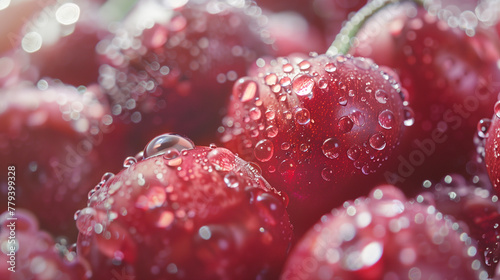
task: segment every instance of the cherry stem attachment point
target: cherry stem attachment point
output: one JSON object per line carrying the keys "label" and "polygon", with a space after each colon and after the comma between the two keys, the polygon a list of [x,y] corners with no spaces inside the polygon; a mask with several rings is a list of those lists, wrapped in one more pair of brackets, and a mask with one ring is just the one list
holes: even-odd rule
{"label": "cherry stem attachment point", "polygon": [[371,0],[348,20],[344,24],[342,28],[335,38],[333,42],[330,46],[326,53],[327,55],[346,54],[349,50],[352,44],[352,41],[355,37],[360,29],[370,17],[385,7],[393,4],[407,1],[411,1],[416,3],[420,5],[423,5],[424,0]]}

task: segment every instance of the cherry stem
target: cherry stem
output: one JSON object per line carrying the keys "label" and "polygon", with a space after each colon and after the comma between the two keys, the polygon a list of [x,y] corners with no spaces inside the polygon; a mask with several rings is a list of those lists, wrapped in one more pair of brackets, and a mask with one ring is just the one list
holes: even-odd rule
{"label": "cherry stem", "polygon": [[425,0],[371,0],[357,12],[348,20],[344,24],[342,28],[335,38],[335,39],[325,54],[331,55],[342,54],[346,54],[349,50],[352,45],[352,39],[354,39],[360,29],[370,17],[382,9],[390,5],[407,1],[413,2],[419,5],[423,5]]}

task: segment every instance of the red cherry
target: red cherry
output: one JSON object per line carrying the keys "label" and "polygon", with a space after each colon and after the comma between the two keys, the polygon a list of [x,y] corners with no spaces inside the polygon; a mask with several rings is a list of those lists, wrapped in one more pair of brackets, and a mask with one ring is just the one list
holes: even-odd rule
{"label": "red cherry", "polygon": [[[105,144],[104,136],[112,130],[111,117],[107,108],[98,102],[94,91],[90,89],[76,88],[41,80],[36,87],[21,84],[15,87],[1,89],[0,98],[0,152],[3,172],[0,176],[0,199],[7,201],[9,181],[15,181],[15,206],[26,208],[37,214],[42,228],[56,235],[67,235],[70,239],[76,237],[73,216],[74,211],[84,206],[89,188],[88,186],[99,179],[104,166],[109,166],[110,162],[103,155],[99,149]],[[14,166],[13,173],[7,174],[8,166]],[[1,211],[7,210],[7,202],[0,206]],[[119,143],[113,143],[117,148],[121,147]],[[113,158],[116,154],[105,153]]]}
{"label": "red cherry", "polygon": [[253,165],[244,161],[225,148],[207,147],[195,147],[191,141],[172,134],[164,134],[151,141],[144,150],[144,160],[131,160],[129,167],[115,175],[109,174],[90,197],[88,207],[76,213],[76,222],[80,232],[77,249],[91,263],[96,279],[110,279],[116,272],[143,279],[277,279],[291,242],[292,232],[284,200],[268,184]]}
{"label": "red cherry", "polygon": [[439,183],[431,185],[430,182],[424,187],[428,187],[430,192],[422,194],[422,196],[432,201],[438,211],[450,216],[463,223],[462,226],[469,234],[472,238],[478,241],[478,254],[481,258],[491,277],[495,274],[495,269],[500,259],[500,244],[498,240],[500,236],[500,231],[498,227],[500,223],[500,207],[497,196],[493,196],[490,191],[491,187],[489,181],[481,181],[480,177],[475,177],[476,183],[468,182],[463,176],[457,175],[449,175],[444,178]]}
{"label": "red cherry", "polygon": [[368,197],[362,197],[344,204],[344,206],[333,210],[312,228],[296,246],[288,259],[281,279],[451,279],[487,279],[487,274],[477,256],[477,249],[472,243],[471,238],[457,230],[456,224],[439,213],[434,206],[407,200],[401,191],[394,187],[388,185],[375,188]]}
{"label": "red cherry", "polygon": [[286,192],[290,197],[289,211],[297,232],[304,231],[325,212],[349,199],[366,193],[374,184],[373,176],[366,176],[377,172],[388,159],[399,143],[403,128],[405,109],[399,84],[370,60],[341,55],[333,57],[321,55],[308,58],[290,57],[275,60],[252,76],[240,79],[235,83],[227,116],[223,120],[221,140],[225,146],[241,155],[244,159],[258,162],[266,179],[278,189]]}
{"label": "red cherry", "polygon": [[[378,63],[384,63],[395,70],[400,75],[402,86],[408,90],[409,103],[415,113],[415,123],[407,132],[402,142],[406,144],[392,173],[386,173],[389,182],[401,185],[420,185],[425,179],[438,180],[445,175],[453,172],[466,174],[466,164],[475,150],[473,139],[478,121],[482,118],[491,116],[492,106],[500,89],[500,70],[497,65],[500,56],[498,39],[491,35],[489,30],[468,25],[465,19],[460,20],[465,30],[453,26],[452,13],[441,9],[426,10],[413,4],[406,4],[402,6],[393,6],[370,19],[363,28],[358,39],[359,44],[352,49],[352,53],[358,55],[366,55]],[[440,14],[450,16],[447,20],[439,18]],[[473,13],[465,11],[462,16]],[[415,189],[407,188],[410,192]]]}
{"label": "red cherry", "polygon": [[2,244],[2,254],[0,254],[0,278],[7,280],[27,279],[48,280],[83,280],[88,279],[91,275],[89,268],[88,263],[69,250],[62,244],[56,244],[52,238],[47,232],[39,230],[38,226],[38,222],[32,213],[21,208],[17,208],[14,215],[10,215],[10,212],[5,212],[0,215],[0,244]]}
{"label": "red cherry", "polygon": [[[174,10],[164,1],[144,1],[137,5],[121,28],[116,31],[113,39],[101,42],[99,48],[108,64],[101,69],[101,85],[107,90],[112,101],[113,111],[119,120],[132,124],[133,128],[129,141],[138,149],[146,144],[148,139],[167,131],[176,131],[207,144],[214,142],[215,131],[220,122],[221,112],[224,108],[233,82],[240,76],[246,73],[246,69],[259,57],[269,52],[271,46],[265,43],[259,20],[261,9],[250,2],[234,2],[230,1],[189,3]],[[148,18],[144,17],[145,13],[161,15],[154,24]]]}

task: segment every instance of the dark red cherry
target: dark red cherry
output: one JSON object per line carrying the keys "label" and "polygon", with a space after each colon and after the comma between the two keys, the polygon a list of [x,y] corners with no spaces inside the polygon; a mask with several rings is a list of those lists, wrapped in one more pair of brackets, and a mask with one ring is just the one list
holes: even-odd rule
{"label": "dark red cherry", "polygon": [[387,185],[375,188],[368,197],[361,197],[353,201],[346,202],[343,206],[333,210],[314,225],[292,251],[284,269],[281,279],[434,279],[487,279],[488,275],[481,264],[478,252],[471,239],[466,233],[462,233],[456,223],[445,217],[432,205],[406,199],[403,193],[395,187]]}
{"label": "dark red cherry", "polygon": [[77,225],[79,229],[78,252],[90,262],[96,279],[110,279],[115,274],[142,279],[277,279],[291,243],[292,230],[286,209],[286,201],[264,180],[255,166],[239,158],[225,148],[210,147],[194,147],[191,141],[174,134],[163,134],[152,140],[145,149],[143,159],[129,158],[129,166],[115,175],[108,173],[104,181],[89,198],[88,206],[75,214]]}
{"label": "dark red cherry", "polygon": [[274,60],[259,69],[251,76],[239,79],[234,86],[227,115],[220,130],[222,143],[245,159],[258,162],[266,179],[276,188],[285,192],[290,196],[289,211],[296,230],[305,230],[323,214],[333,207],[340,205],[346,200],[368,192],[375,182],[372,175],[381,169],[399,143],[405,121],[405,114],[409,109],[404,106],[401,88],[397,81],[368,59],[340,55],[335,57],[321,55],[313,57],[302,57],[294,56]]}

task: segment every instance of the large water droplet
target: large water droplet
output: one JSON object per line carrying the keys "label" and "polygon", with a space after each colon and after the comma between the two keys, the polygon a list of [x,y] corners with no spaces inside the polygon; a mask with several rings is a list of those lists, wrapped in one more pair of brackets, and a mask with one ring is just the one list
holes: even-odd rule
{"label": "large water droplet", "polygon": [[299,96],[305,96],[311,94],[313,90],[315,83],[312,77],[306,74],[304,75],[300,75],[295,78],[292,83],[292,88],[293,92]]}
{"label": "large water droplet", "polygon": [[406,106],[404,108],[404,125],[407,126],[411,126],[413,125],[415,121],[414,117],[414,113],[412,109]]}
{"label": "large water droplet", "polygon": [[283,67],[283,71],[286,73],[288,73],[292,72],[294,68],[293,67],[291,64],[287,63],[288,64],[284,64]]}
{"label": "large water droplet", "polygon": [[257,159],[262,162],[264,162],[268,161],[272,158],[274,151],[274,147],[273,143],[269,140],[267,139],[263,139],[257,143],[254,149],[254,154]]}
{"label": "large water droplet", "polygon": [[370,63],[367,59],[359,57],[356,57],[352,59],[354,65],[360,69],[364,70],[368,70],[370,67]]}
{"label": "large water droplet", "polygon": [[497,101],[494,106],[494,110],[496,117],[500,118],[500,101]]}
{"label": "large water droplet", "polygon": [[239,182],[238,177],[236,174],[233,173],[229,173],[224,176],[224,181],[226,185],[230,188],[236,188],[239,186]]}
{"label": "large water droplet", "polygon": [[379,124],[385,129],[390,129],[394,127],[395,123],[395,119],[394,115],[392,111],[388,109],[386,109],[379,114],[378,119]]}
{"label": "large water droplet", "polygon": [[246,102],[254,99],[257,95],[258,88],[258,84],[253,80],[250,78],[246,77],[238,80],[233,87],[233,97],[242,102]]}
{"label": "large water droplet", "polygon": [[266,128],[267,137],[272,138],[276,137],[278,133],[279,132],[277,127],[272,125],[271,125]]}
{"label": "large water droplet", "polygon": [[334,63],[329,63],[325,65],[325,71],[329,73],[332,73],[336,71],[336,67]]}
{"label": "large water droplet", "polygon": [[327,181],[331,181],[335,178],[333,170],[329,168],[324,168],[321,173],[323,180]]}
{"label": "large water droplet", "polygon": [[214,165],[215,169],[219,171],[230,171],[234,169],[236,165],[236,157],[232,152],[227,149],[223,148],[215,148],[207,154],[207,158],[212,165]]}
{"label": "large water droplet", "polygon": [[330,159],[335,159],[339,157],[340,149],[339,150],[340,145],[337,139],[333,138],[329,138],[325,140],[322,145],[322,151],[325,156]]}
{"label": "large water droplet", "polygon": [[491,126],[492,122],[490,119],[484,118],[478,122],[477,131],[478,129],[478,136],[483,139],[488,137],[488,131]]}
{"label": "large water droplet", "polygon": [[267,75],[266,75],[264,79],[266,85],[271,86],[276,85],[278,81],[278,78],[276,74],[272,73]]}
{"label": "large water droplet", "polygon": [[386,104],[388,99],[388,95],[386,91],[382,89],[378,89],[375,93],[375,97],[378,102],[382,104]]}
{"label": "large water droplet", "polygon": [[341,133],[347,133],[351,131],[353,127],[354,123],[352,119],[351,118],[347,116],[344,116],[340,118],[338,122],[338,128]]}
{"label": "large water droplet", "polygon": [[86,235],[91,235],[93,231],[93,229],[95,222],[95,218],[96,212],[94,208],[88,207],[79,211],[79,212],[76,218],[76,225],[80,233]]}
{"label": "large water droplet", "polygon": [[186,150],[193,149],[195,146],[192,141],[188,139],[175,134],[171,134],[167,133],[156,137],[147,144],[144,150],[144,155],[143,153],[144,158],[147,158],[158,155],[163,154],[170,150],[174,149],[180,152]]}
{"label": "large water droplet", "polygon": [[307,125],[310,121],[310,115],[309,111],[305,108],[297,108],[294,113],[295,115],[295,119],[299,125]]}
{"label": "large water droplet", "polygon": [[130,157],[132,156],[128,157],[124,160],[123,165],[124,168],[128,168],[136,163],[137,163],[137,159],[134,157]]}
{"label": "large water droplet", "polygon": [[377,132],[370,137],[369,142],[370,145],[373,149],[378,150],[382,150],[385,148],[386,144],[385,137],[382,133],[378,132]]}
{"label": "large water droplet", "polygon": [[300,70],[303,71],[307,70],[311,67],[311,63],[309,61],[305,60],[301,62],[298,65]]}
{"label": "large water droplet", "polygon": [[365,125],[365,118],[364,114],[359,111],[354,111],[350,114],[350,118],[356,125],[361,127]]}
{"label": "large water droplet", "polygon": [[259,108],[255,107],[254,107],[249,110],[249,115],[252,120],[256,120],[260,119],[261,115],[261,110]]}
{"label": "large water droplet", "polygon": [[361,150],[360,149],[357,145],[354,145],[347,150],[347,154],[348,158],[354,161],[358,160],[361,154]]}

